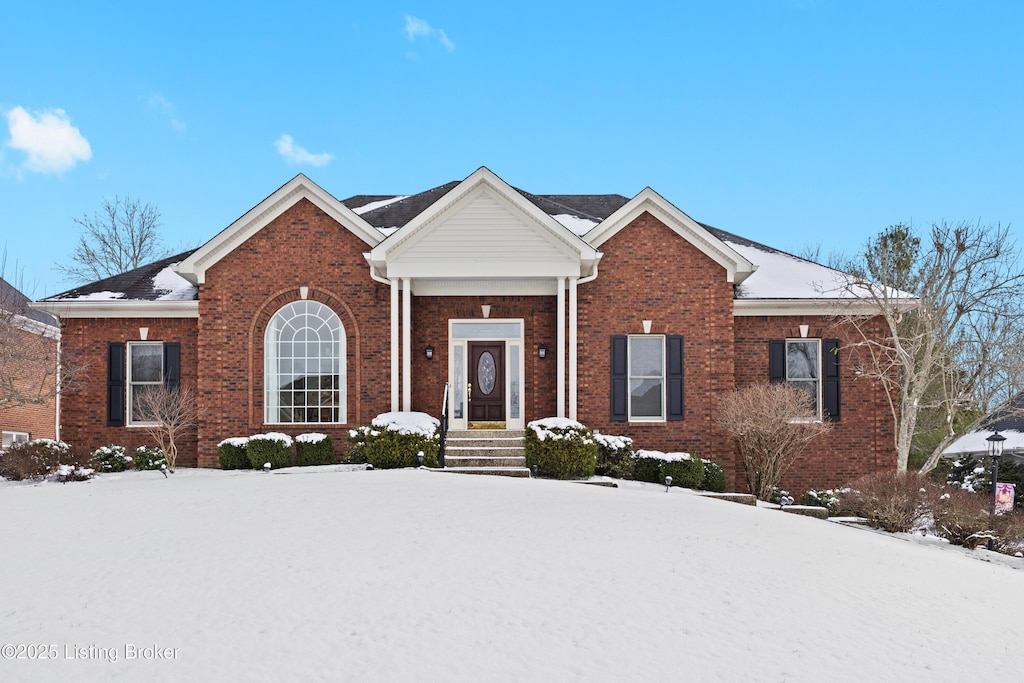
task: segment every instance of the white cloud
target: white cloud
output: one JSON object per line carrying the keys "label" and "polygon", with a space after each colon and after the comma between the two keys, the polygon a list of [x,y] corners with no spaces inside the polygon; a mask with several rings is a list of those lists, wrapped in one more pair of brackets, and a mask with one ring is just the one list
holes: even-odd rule
{"label": "white cloud", "polygon": [[5,145],[26,153],[27,157],[21,168],[40,173],[61,173],[70,169],[79,161],[88,161],[92,155],[90,144],[81,134],[77,127],[72,126],[64,110],[56,109],[34,114],[19,106],[7,112],[7,116],[10,138]]}
{"label": "white cloud", "polygon": [[285,160],[291,164],[307,164],[318,167],[328,164],[333,158],[332,154],[326,153],[312,154],[305,149],[295,144],[291,135],[284,134],[274,143],[278,151]]}
{"label": "white cloud", "polygon": [[168,100],[160,93],[153,93],[146,98],[146,103],[149,108],[161,114],[167,118],[172,128],[179,132],[184,132],[187,127],[184,121],[176,117],[176,106]]}
{"label": "white cloud", "polygon": [[427,21],[410,15],[405,15],[405,23],[404,32],[407,38],[410,42],[414,42],[418,37],[431,38],[436,38],[445,48],[449,52],[455,51],[455,45],[447,36],[444,30],[431,27]]}

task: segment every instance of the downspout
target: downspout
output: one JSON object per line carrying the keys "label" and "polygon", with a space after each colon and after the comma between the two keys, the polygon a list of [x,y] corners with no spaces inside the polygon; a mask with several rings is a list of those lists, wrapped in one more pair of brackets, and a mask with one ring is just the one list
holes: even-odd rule
{"label": "downspout", "polygon": [[56,361],[55,376],[55,413],[54,417],[55,421],[55,441],[61,441],[60,427],[61,425],[60,415],[61,411],[61,378],[62,374],[61,370],[62,364],[62,335],[61,330],[62,324],[61,319],[57,316],[58,329]]}

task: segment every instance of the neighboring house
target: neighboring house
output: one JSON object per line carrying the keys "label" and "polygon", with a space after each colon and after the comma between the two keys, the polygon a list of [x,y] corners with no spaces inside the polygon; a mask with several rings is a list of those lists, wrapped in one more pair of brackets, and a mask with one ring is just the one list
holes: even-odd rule
{"label": "neighboring house", "polygon": [[53,316],[30,307],[30,300],[14,286],[0,277],[0,439],[0,448],[6,448],[16,442],[39,438],[55,438],[57,434],[56,410],[56,375],[59,333],[57,321]]}
{"label": "neighboring house", "polygon": [[951,443],[943,452],[943,457],[952,458],[968,455],[985,458],[989,453],[989,445],[988,438],[997,432],[1006,439],[1003,443],[1003,456],[1024,463],[1024,391],[1014,397],[1002,408],[993,412],[984,420],[979,428],[961,436]]}
{"label": "neighboring house", "polygon": [[340,201],[299,174],[198,249],[49,298],[36,305],[61,318],[65,343],[94,360],[92,374],[80,391],[63,399],[63,438],[89,449],[109,442],[132,446],[145,442],[132,397],[163,382],[194,382],[199,392],[201,422],[178,462],[216,468],[218,441],[264,431],[325,432],[344,445],[349,430],[390,409],[440,414],[445,383],[450,384],[449,411],[453,429],[488,423],[511,430],[548,415],[574,418],[603,433],[632,436],[638,448],[695,452],[725,464],[733,482],[742,481],[733,445],[715,425],[715,402],[723,393],[752,382],[793,381],[815,396],[814,418],[835,420],[835,431],[804,455],[785,482],[791,487],[837,485],[861,474],[894,468],[893,421],[883,388],[859,377],[843,346],[851,330],[835,321],[839,305],[872,314],[873,307],[841,291],[842,274],[697,222],[649,188],[630,199],[620,195],[535,195],[512,187],[484,167],[464,179],[409,196],[363,195]]}

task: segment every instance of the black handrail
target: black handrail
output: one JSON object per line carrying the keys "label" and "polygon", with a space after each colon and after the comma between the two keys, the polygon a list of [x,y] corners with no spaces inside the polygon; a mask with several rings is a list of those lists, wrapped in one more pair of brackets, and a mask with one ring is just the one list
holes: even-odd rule
{"label": "black handrail", "polygon": [[449,385],[446,381],[444,388],[441,414],[440,421],[440,439],[438,459],[439,467],[445,468],[445,455],[446,439],[448,428],[448,403]]}

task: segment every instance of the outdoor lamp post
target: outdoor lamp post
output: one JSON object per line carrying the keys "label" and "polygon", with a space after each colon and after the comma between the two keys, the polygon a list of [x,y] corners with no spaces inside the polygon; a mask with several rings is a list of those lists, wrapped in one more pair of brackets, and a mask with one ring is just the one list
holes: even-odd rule
{"label": "outdoor lamp post", "polygon": [[[998,464],[1006,437],[1000,435],[997,430],[985,440],[988,442],[988,451],[992,461],[991,470],[991,512],[994,518],[996,512],[998,472]],[[988,550],[993,550],[994,546],[993,538],[989,538],[987,545]]]}

